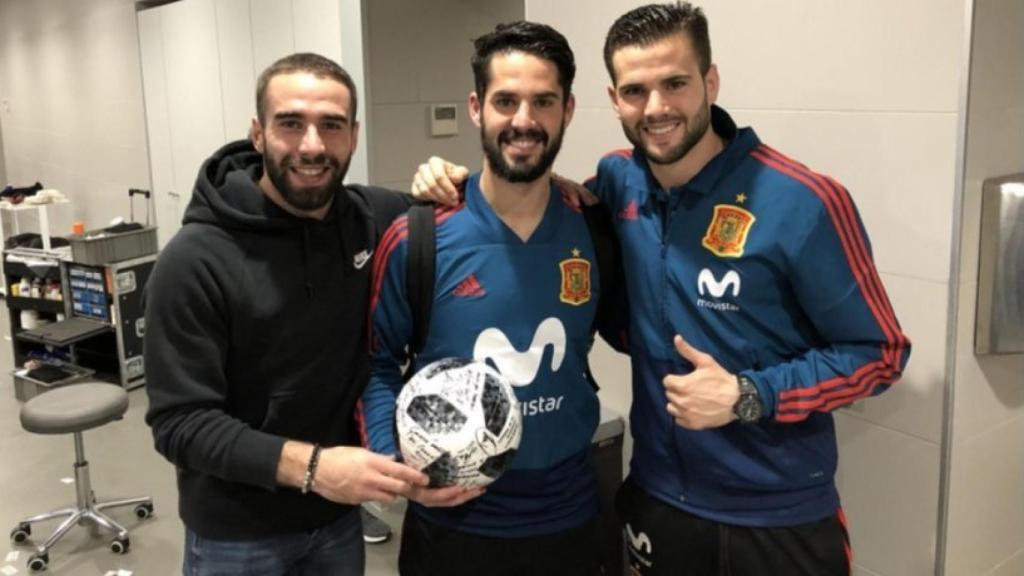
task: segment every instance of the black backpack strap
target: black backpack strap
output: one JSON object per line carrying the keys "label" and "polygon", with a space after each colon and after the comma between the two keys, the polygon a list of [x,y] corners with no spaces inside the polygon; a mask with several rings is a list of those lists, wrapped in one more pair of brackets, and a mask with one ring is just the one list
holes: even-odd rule
{"label": "black backpack strap", "polygon": [[[624,271],[621,258],[621,249],[613,225],[611,214],[604,204],[598,204],[591,206],[582,206],[582,212],[588,228],[595,253],[600,294],[592,328],[592,334],[602,328],[622,326],[626,319],[626,312],[621,305],[624,300]],[[596,391],[599,387],[591,371],[588,360],[585,367],[585,376]]]}
{"label": "black backpack strap", "polygon": [[411,369],[415,357],[422,349],[425,344],[431,316],[435,278],[436,235],[433,205],[419,204],[411,207],[408,212],[408,240],[407,275],[406,279],[407,297],[413,319],[413,330],[409,348],[410,361],[409,365]]}
{"label": "black backpack strap", "polygon": [[616,305],[614,296],[621,287],[620,281],[625,277],[622,268],[620,247],[613,226],[611,215],[604,203],[591,206],[583,206],[582,210],[596,255],[599,283],[601,296],[598,301],[593,328],[595,331],[609,321]]}

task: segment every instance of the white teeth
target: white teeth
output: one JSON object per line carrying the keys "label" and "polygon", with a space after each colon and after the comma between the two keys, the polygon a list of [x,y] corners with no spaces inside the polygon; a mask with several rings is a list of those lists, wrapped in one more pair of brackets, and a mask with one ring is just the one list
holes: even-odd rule
{"label": "white teeth", "polygon": [[296,168],[295,170],[299,173],[305,176],[316,176],[322,173],[324,169],[321,167],[316,167],[314,168]]}
{"label": "white teeth", "polygon": [[679,123],[673,123],[668,125],[655,127],[649,126],[646,128],[649,133],[656,135],[666,134],[677,127]]}

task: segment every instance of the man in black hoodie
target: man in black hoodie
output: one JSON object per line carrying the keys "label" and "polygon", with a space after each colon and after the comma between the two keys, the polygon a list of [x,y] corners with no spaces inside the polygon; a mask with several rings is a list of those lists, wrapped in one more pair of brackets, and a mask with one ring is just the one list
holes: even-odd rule
{"label": "man in black hoodie", "polygon": [[[368,376],[367,313],[372,256],[378,236],[407,205],[407,196],[374,188],[341,184],[357,141],[355,86],[346,72],[334,62],[313,54],[296,54],[275,62],[260,76],[250,140],[227,144],[203,164],[181,229],[163,251],[147,288],[145,357],[150,405],[146,418],[153,431],[157,450],[177,466],[181,516],[186,526],[184,571],[189,574],[362,574],[364,561],[357,503],[371,500],[387,502],[427,484],[427,477],[416,470],[361,448],[354,413]],[[463,497],[461,491],[446,489],[454,502]]]}

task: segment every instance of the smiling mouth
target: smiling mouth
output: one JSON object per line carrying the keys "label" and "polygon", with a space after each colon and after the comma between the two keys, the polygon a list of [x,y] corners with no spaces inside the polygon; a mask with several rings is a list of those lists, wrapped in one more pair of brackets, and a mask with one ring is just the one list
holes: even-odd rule
{"label": "smiling mouth", "polygon": [[527,153],[536,149],[542,145],[540,140],[529,138],[519,138],[510,141],[506,141],[505,144],[512,152]]}
{"label": "smiling mouth", "polygon": [[682,121],[678,120],[673,121],[649,123],[643,125],[642,131],[647,134],[655,137],[667,135],[682,125]]}
{"label": "smiling mouth", "polygon": [[332,159],[324,155],[314,158],[292,158],[285,162],[285,167],[298,181],[306,183],[315,183],[320,181],[329,176],[332,170],[339,168],[336,162]]}
{"label": "smiling mouth", "polygon": [[315,165],[294,165],[289,167],[289,171],[292,175],[294,185],[301,187],[312,186],[320,186],[330,179],[331,169],[330,164],[317,164]]}
{"label": "smiling mouth", "polygon": [[293,167],[292,170],[303,176],[311,177],[315,177],[320,175],[327,171],[327,165],[323,165],[321,166],[313,166],[297,167]]}
{"label": "smiling mouth", "polygon": [[544,135],[535,131],[530,131],[522,132],[514,131],[503,133],[499,140],[499,144],[508,148],[515,154],[527,154],[532,152],[543,145],[546,141]]}

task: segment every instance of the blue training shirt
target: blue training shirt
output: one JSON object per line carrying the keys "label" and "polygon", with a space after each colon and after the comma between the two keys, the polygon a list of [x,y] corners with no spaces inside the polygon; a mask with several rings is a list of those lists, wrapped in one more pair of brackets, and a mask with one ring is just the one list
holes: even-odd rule
{"label": "blue training shirt", "polygon": [[[835,180],[812,171],[760,142],[753,129],[738,129],[723,109],[712,107],[712,127],[727,144],[688,184],[665,191],[654,178],[641,149],[618,151],[605,156],[588,186],[610,207],[622,248],[631,314],[630,338],[633,378],[633,402],[629,419],[634,440],[630,475],[648,493],[673,506],[716,521],[749,526],[789,526],[818,520],[835,513],[840,504],[834,482],[837,454],[832,410],[883,391],[899,378],[910,354],[910,343],[899,326],[873,262],[869,242],[851,196]],[[755,425],[735,422],[717,429],[694,431],[677,426],[667,411],[663,377],[693,370],[672,345],[676,333],[728,370],[751,378],[765,403],[765,418]]]}
{"label": "blue training shirt", "polygon": [[[456,208],[436,208],[436,280],[428,336],[417,361],[419,367],[448,356],[485,360],[512,380],[523,414],[523,437],[509,469],[478,498],[456,508],[428,508],[410,502],[417,514],[438,525],[482,535],[514,537],[548,534],[577,526],[597,515],[596,481],[588,447],[599,420],[599,405],[595,391],[585,377],[586,359],[592,340],[592,327],[600,290],[595,253],[583,215],[566,203],[554,183],[541,223],[525,243],[499,219],[481,192],[477,173],[466,182],[464,200]],[[395,400],[402,386],[401,373],[413,329],[406,291],[408,217],[403,215],[390,227],[381,241],[375,263],[372,303],[372,375],[362,400],[369,447],[377,453],[397,454],[394,427]]]}

